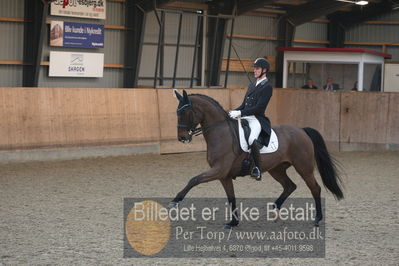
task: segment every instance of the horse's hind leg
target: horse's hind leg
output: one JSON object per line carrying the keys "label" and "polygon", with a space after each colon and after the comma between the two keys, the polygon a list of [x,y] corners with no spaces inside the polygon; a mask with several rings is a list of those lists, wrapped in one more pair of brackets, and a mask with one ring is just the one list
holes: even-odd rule
{"label": "horse's hind leg", "polygon": [[321,192],[321,188],[317,182],[315,178],[313,173],[306,176],[302,176],[302,177],[305,181],[305,182],[311,191],[313,197],[315,201],[316,207],[316,217],[314,223],[315,226],[319,226],[319,223],[322,219],[323,218],[321,205],[321,198],[320,196]]}
{"label": "horse's hind leg", "polygon": [[[316,217],[314,223],[315,226],[318,226],[323,217],[322,213],[321,202],[320,193],[321,195],[321,188],[317,182],[314,175],[314,168],[312,163],[311,165],[303,163],[305,164],[294,164],[294,166],[296,170],[301,176],[304,180],[306,184],[311,191],[313,197],[315,201],[316,207]],[[312,161],[310,160],[310,162],[314,162]]]}
{"label": "horse's hind leg", "polygon": [[288,164],[281,164],[278,166],[270,170],[269,172],[273,178],[277,181],[282,185],[284,190],[277,200],[275,202],[275,206],[278,210],[284,202],[289,196],[297,187],[295,183],[289,178],[286,172],[287,168],[291,165],[287,163]]}

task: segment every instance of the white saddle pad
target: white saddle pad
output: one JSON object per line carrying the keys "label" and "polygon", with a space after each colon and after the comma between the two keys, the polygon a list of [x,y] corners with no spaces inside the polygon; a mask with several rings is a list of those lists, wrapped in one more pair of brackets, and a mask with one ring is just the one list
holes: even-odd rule
{"label": "white saddle pad", "polygon": [[[279,145],[277,136],[274,131],[275,130],[271,129],[271,135],[269,143],[267,147],[265,146],[264,145],[260,151],[260,153],[271,153],[277,151]],[[245,152],[250,152],[250,149],[248,148],[248,144],[246,139],[245,138],[244,131],[241,124],[241,119],[237,119],[238,123],[239,132],[239,136],[241,149]]]}

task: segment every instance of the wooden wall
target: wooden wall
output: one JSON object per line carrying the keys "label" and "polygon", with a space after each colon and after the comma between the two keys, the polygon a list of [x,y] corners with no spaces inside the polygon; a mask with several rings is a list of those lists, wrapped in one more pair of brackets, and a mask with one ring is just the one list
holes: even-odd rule
{"label": "wooden wall", "polygon": [[[182,144],[177,141],[176,114],[177,99],[172,95],[172,89],[118,89],[106,88],[102,89],[62,88],[0,88],[0,151],[17,151],[54,148],[123,145],[128,144],[160,144],[161,153],[170,153],[192,151],[202,151],[206,149],[202,136],[194,138],[192,144]],[[399,149],[399,93],[353,92],[333,92],[291,89],[276,89],[266,112],[273,125],[290,124],[302,127],[309,126],[319,130],[332,150],[354,150]],[[187,93],[202,93],[215,98],[226,109],[233,109],[241,104],[246,88],[241,86],[235,86],[228,89],[190,89]]]}
{"label": "wooden wall", "polygon": [[282,90],[276,90],[274,97],[277,99],[276,108],[276,114],[275,125],[286,124],[295,125],[301,127],[311,127],[316,129],[321,133],[327,144],[329,149],[335,150],[339,150],[340,118],[340,93],[317,90],[280,89]]}
{"label": "wooden wall", "polygon": [[357,92],[347,92],[341,94],[341,119],[340,134],[341,138],[340,145],[340,150],[383,150],[392,148],[399,143],[399,94],[395,93],[381,93],[371,92],[367,93]]}
{"label": "wooden wall", "polygon": [[135,90],[123,89],[42,88],[0,88],[0,150],[20,150],[40,148],[48,148],[94,146],[134,143],[153,142],[159,140],[159,126],[157,98],[156,91],[151,89],[139,89]]}
{"label": "wooden wall", "polygon": [[388,117],[387,132],[387,136],[386,141],[388,145],[392,146],[391,148],[399,149],[399,93],[389,93],[389,102]]}

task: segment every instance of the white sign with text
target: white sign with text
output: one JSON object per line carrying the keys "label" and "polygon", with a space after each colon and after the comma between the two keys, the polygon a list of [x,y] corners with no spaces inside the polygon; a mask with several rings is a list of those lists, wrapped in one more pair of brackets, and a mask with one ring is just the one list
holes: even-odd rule
{"label": "white sign with text", "polygon": [[104,53],[91,53],[69,52],[62,52],[50,51],[50,59],[49,76],[58,77],[103,77],[104,59]]}
{"label": "white sign with text", "polygon": [[106,19],[106,0],[71,0],[67,1],[67,4],[64,8],[64,0],[57,0],[51,3],[51,15],[61,16],[76,17],[98,19]]}

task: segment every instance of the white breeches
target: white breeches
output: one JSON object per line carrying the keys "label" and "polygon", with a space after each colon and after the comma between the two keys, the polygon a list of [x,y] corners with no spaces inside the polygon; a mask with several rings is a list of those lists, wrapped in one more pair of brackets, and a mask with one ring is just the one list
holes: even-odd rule
{"label": "white breeches", "polygon": [[248,121],[251,131],[248,142],[249,142],[249,146],[250,144],[251,146],[255,139],[257,139],[261,131],[261,127],[260,123],[257,118],[253,115],[249,116],[245,116],[240,118]]}

